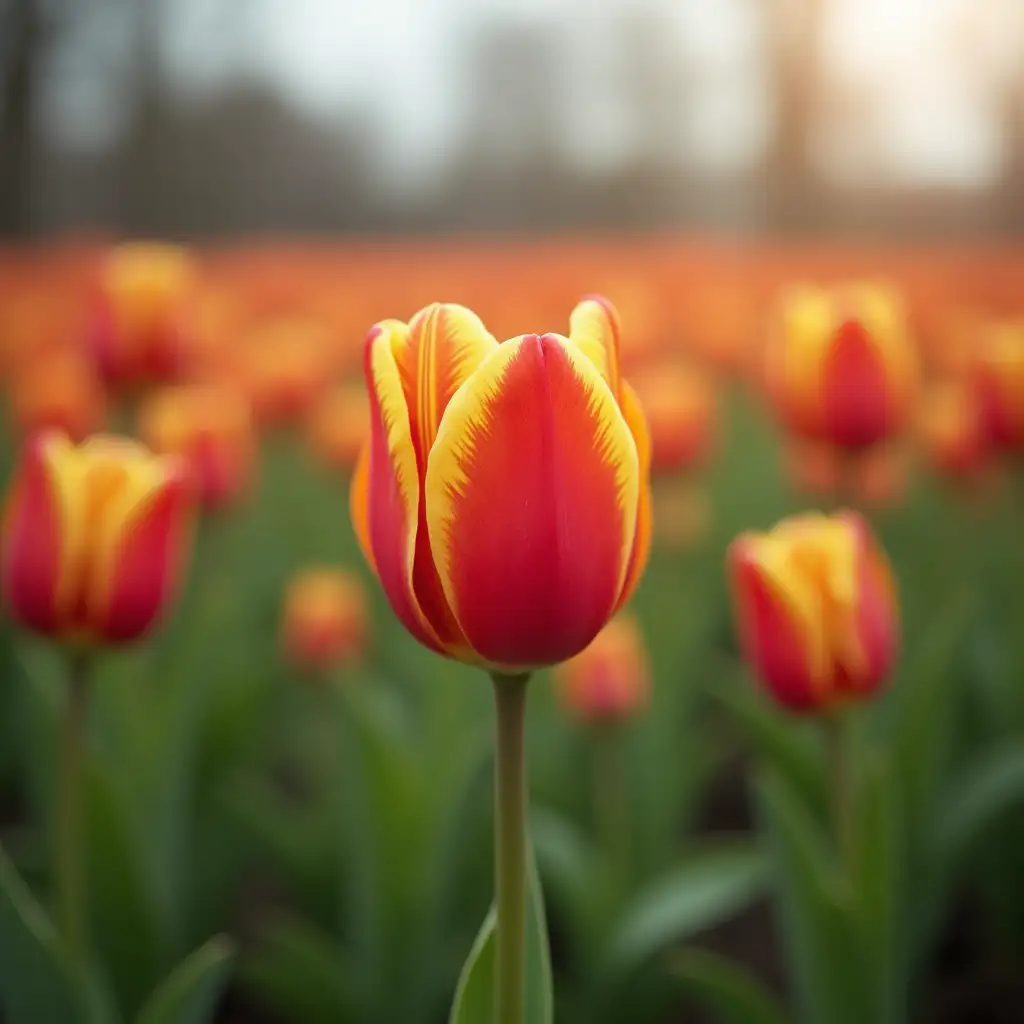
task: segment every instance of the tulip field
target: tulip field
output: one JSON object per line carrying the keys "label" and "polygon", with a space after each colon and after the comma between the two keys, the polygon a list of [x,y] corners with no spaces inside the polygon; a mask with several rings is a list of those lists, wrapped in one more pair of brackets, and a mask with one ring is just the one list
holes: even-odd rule
{"label": "tulip field", "polygon": [[262,240],[210,248],[86,238],[0,250],[3,518],[0,567],[0,1021],[15,1024],[1006,1024],[1024,1020],[1024,289],[1024,253],[1012,249],[790,245],[639,235],[496,239]]}

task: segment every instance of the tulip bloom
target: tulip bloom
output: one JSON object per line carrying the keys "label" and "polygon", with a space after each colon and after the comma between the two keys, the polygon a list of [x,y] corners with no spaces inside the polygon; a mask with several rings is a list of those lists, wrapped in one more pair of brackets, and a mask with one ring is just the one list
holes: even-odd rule
{"label": "tulip bloom", "polygon": [[499,344],[472,311],[459,306],[436,304],[419,311],[408,324],[388,320],[371,329],[364,353],[371,408],[371,438],[354,475],[351,504],[355,529],[394,611],[412,635],[432,650],[503,673],[521,673],[566,659],[584,649],[629,597],[644,568],[650,538],[649,445],[639,400],[619,374],[617,316],[605,300],[588,298],[571,313],[570,336],[527,334]]}
{"label": "tulip bloom", "polygon": [[170,245],[151,243],[132,243],[116,246],[103,262],[98,283],[90,340],[100,369],[107,379],[121,383],[135,383],[148,380],[166,380],[178,375],[185,353],[184,324],[187,303],[195,285],[196,273],[192,259],[184,249]]}
{"label": "tulip bloom", "polygon": [[29,436],[48,429],[61,430],[77,442],[99,429],[105,419],[107,406],[105,391],[90,361],[77,349],[63,348],[53,352],[43,352],[24,361],[12,376],[9,399],[12,417],[20,435]]}
{"label": "tulip bloom", "polygon": [[767,344],[765,373],[769,396],[785,425],[799,436],[854,450],[869,446],[899,433],[910,415],[917,378],[917,359],[900,306],[891,293],[877,286],[857,285],[831,290],[801,287],[784,296],[778,323]]}
{"label": "tulip bloom", "polygon": [[860,515],[846,512],[831,516],[809,513],[784,520],[768,533],[745,533],[732,542],[727,559],[736,618],[745,656],[761,681],[778,701],[792,710],[806,712],[827,710],[874,693],[887,678],[895,660],[899,641],[898,606],[890,565]]}
{"label": "tulip bloom", "polygon": [[665,365],[648,372],[634,382],[649,428],[652,452],[652,471],[655,475],[694,468],[706,458],[714,441],[716,408],[713,387],[704,376],[678,365]]}
{"label": "tulip bloom", "polygon": [[951,380],[934,385],[923,397],[919,411],[918,430],[920,444],[929,463],[942,473],[959,478],[974,476],[988,464],[990,453],[989,437],[980,404],[974,391],[960,380]]}
{"label": "tulip bloom", "polygon": [[1024,449],[1024,322],[994,325],[988,332],[983,334],[976,364],[976,383],[983,421],[989,438],[996,446],[1006,449]]}
{"label": "tulip bloom", "polygon": [[650,671],[642,632],[634,618],[624,614],[610,621],[584,651],[555,668],[562,702],[568,711],[583,721],[596,723],[611,722],[627,718],[646,704],[650,688]]}
{"label": "tulip bloom", "polygon": [[186,385],[166,388],[150,395],[140,411],[139,432],[144,442],[158,454],[180,456],[189,465],[199,496],[206,507],[215,508],[229,504],[244,492],[251,478],[255,456],[255,433],[248,405],[235,389],[210,385]]}
{"label": "tulip bloom", "polygon": [[117,436],[95,435],[76,447],[62,434],[48,433],[31,440],[24,450],[8,501],[2,540],[2,592],[9,611],[23,626],[71,642],[119,643],[133,640],[148,630],[165,610],[178,582],[190,542],[193,505],[187,469],[178,460],[154,456],[139,443]]}
{"label": "tulip bloom", "polygon": [[308,421],[308,432],[311,443],[318,456],[328,465],[343,470],[351,470],[367,442],[370,431],[370,408],[365,386],[344,385],[329,391],[314,406]]}
{"label": "tulip bloom", "polygon": [[285,593],[281,628],[282,644],[290,660],[302,668],[324,670],[336,664],[358,660],[366,649],[369,631],[369,612],[364,587],[357,577],[341,569],[317,568],[303,571],[290,582]]}

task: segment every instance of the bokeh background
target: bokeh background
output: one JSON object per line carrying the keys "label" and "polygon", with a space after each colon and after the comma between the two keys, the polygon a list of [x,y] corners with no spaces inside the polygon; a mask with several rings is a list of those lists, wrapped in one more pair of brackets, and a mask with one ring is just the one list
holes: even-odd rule
{"label": "bokeh background", "polygon": [[[213,935],[229,936],[235,956],[194,1016],[157,1018],[170,1024],[440,1024],[491,893],[490,692],[479,674],[430,655],[402,631],[359,553],[348,519],[348,483],[368,417],[359,359],[368,327],[442,299],[471,305],[498,337],[565,329],[580,295],[607,293],[621,312],[623,366],[641,393],[656,439],[655,554],[633,604],[641,651],[621,669],[634,697],[609,728],[542,672],[530,697],[533,827],[552,940],[558,1024],[1019,1024],[1024,997],[1024,546],[1020,539],[1024,406],[1024,2],[1006,0],[0,0],[0,476],[9,481],[24,435],[51,423],[145,434],[170,377],[114,382],[93,346],[98,307],[173,323],[187,381],[231,390],[252,416],[229,422],[170,398],[172,425],[228,436],[224,506],[203,515],[183,597],[151,642],[98,661],[89,721],[86,867],[96,978],[117,1014],[89,1021],[132,1021],[161,977]],[[900,588],[905,649],[897,672],[857,716],[856,793],[864,843],[837,865],[825,729],[777,708],[739,658],[722,560],[731,538],[803,508],[860,508],[889,552]],[[883,444],[854,455],[792,436],[764,384],[764,346],[780,334],[779,296],[800,280],[836,287],[867,278],[894,302],[921,367],[921,388]],[[51,1024],[13,1011],[33,930],[18,931],[29,899],[51,911],[55,844],[54,764],[65,677],[60,649],[5,620],[0,640],[0,846],[0,908],[0,1000],[10,1024]],[[997,451],[974,410],[977,369],[1006,373],[1006,399],[1021,430]],[[294,581],[322,567],[343,573],[341,588],[296,599]],[[129,254],[126,286],[113,270],[125,239],[174,243]],[[325,639],[306,603],[329,618]]]}

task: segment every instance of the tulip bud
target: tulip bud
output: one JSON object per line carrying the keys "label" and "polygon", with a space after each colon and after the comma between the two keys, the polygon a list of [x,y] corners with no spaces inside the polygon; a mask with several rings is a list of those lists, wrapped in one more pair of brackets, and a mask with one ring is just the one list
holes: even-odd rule
{"label": "tulip bud", "polygon": [[998,447],[1017,450],[1024,448],[1024,321],[995,324],[982,335],[976,363],[976,384],[983,422],[989,439]]}
{"label": "tulip bud", "polygon": [[369,632],[369,612],[364,588],[359,578],[341,569],[315,568],[299,573],[289,584],[285,594],[282,622],[282,642],[289,659],[301,668],[320,671],[336,665],[358,661],[366,649]]}
{"label": "tulip bud", "polygon": [[234,389],[212,385],[187,385],[164,388],[148,397],[140,412],[139,429],[143,441],[158,454],[179,456],[189,465],[201,501],[207,508],[218,508],[231,503],[243,494],[250,482],[255,458],[255,434],[247,402]]}
{"label": "tulip bud", "polygon": [[918,422],[918,435],[925,456],[931,465],[941,473],[960,478],[974,476],[989,463],[989,441],[976,393],[961,381],[951,380],[933,386],[922,398]]}
{"label": "tulip bud", "polygon": [[190,545],[193,505],[186,468],[178,460],[154,456],[137,442],[117,436],[95,435],[77,447],[58,432],[39,435],[26,445],[8,499],[2,539],[2,588],[5,604],[15,619],[33,630],[71,642],[127,642],[148,631],[164,611],[177,587]]}
{"label": "tulip bud", "polygon": [[633,383],[645,414],[651,438],[653,474],[693,469],[707,457],[714,441],[716,411],[714,391],[709,380],[697,372],[677,364],[666,363],[634,379]]}
{"label": "tulip bud", "polygon": [[908,419],[917,380],[917,359],[900,303],[889,290],[874,285],[852,285],[832,290],[798,288],[783,296],[778,320],[766,346],[766,383],[770,399],[787,427],[800,436],[849,449],[861,449],[898,434]]}
{"label": "tulip bud", "polygon": [[899,643],[898,603],[889,563],[860,515],[846,512],[831,516],[809,513],[784,520],[767,533],[745,533],[732,542],[727,559],[736,619],[744,654],[760,681],[781,704],[797,712],[821,712],[872,694],[886,681],[895,661]]}
{"label": "tulip bud", "polygon": [[562,702],[569,712],[584,722],[611,722],[629,717],[647,703],[650,687],[650,673],[643,635],[636,621],[630,616],[622,614],[609,622],[586,649],[578,655],[556,667],[555,673]]}
{"label": "tulip bud", "polygon": [[365,387],[349,385],[337,387],[328,392],[314,405],[308,423],[309,436],[313,447],[318,456],[328,465],[341,470],[350,471],[355,465],[360,452],[368,441],[370,429],[370,406]]}
{"label": "tulip bud", "polygon": [[106,395],[92,365],[77,349],[61,348],[54,352],[45,352],[25,360],[13,374],[10,389],[11,416],[20,435],[29,436],[44,430],[59,430],[78,442],[100,428],[106,413]]}
{"label": "tulip bud", "polygon": [[131,243],[117,246],[109,253],[100,271],[90,340],[101,372],[110,380],[125,383],[169,379],[177,375],[181,367],[185,343],[183,326],[186,303],[195,284],[196,272],[191,258],[184,249],[171,245],[151,243]]}

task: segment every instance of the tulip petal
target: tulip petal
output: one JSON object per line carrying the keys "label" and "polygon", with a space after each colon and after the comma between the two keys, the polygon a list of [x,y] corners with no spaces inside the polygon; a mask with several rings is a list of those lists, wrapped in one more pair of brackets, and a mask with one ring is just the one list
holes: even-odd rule
{"label": "tulip petal", "polygon": [[650,480],[652,449],[650,434],[639,397],[631,386],[623,380],[621,407],[623,416],[634,440],[638,457],[639,485],[636,532],[623,589],[616,608],[622,608],[630,599],[646,567],[651,547],[653,527],[652,498]]}
{"label": "tulip petal", "polygon": [[422,473],[445,409],[455,392],[483,361],[497,349],[498,344],[475,313],[461,305],[434,303],[421,310],[410,320],[407,331],[395,333],[392,347],[410,415],[411,433]]}
{"label": "tulip petal", "polygon": [[621,327],[618,313],[610,301],[600,295],[585,296],[573,310],[570,316],[569,338],[594,364],[606,381],[617,399],[621,399],[620,354]]}
{"label": "tulip petal", "polygon": [[820,383],[823,420],[828,435],[835,443],[849,447],[861,447],[872,444],[888,434],[895,424],[891,422],[891,408],[888,371],[882,347],[859,320],[851,319],[841,323],[835,333],[834,341],[823,363]]}
{"label": "tulip petal", "polygon": [[15,618],[26,626],[45,633],[57,630],[61,624],[57,594],[63,548],[59,496],[46,459],[46,447],[53,443],[64,443],[62,438],[44,435],[29,442],[24,450],[13,491],[5,511],[3,533],[2,582],[5,603]]}
{"label": "tulip petal", "polygon": [[591,362],[566,338],[550,335],[525,335],[502,344],[451,399],[426,466],[427,516],[432,552],[448,602],[471,647],[490,665],[521,669],[562,661],[583,649],[606,622],[620,597],[634,543],[639,485],[637,449],[612,393]]}
{"label": "tulip petal", "polygon": [[169,468],[159,483],[138,493],[147,484],[141,480],[138,488],[129,488],[112,509],[104,526],[103,555],[93,567],[88,608],[90,630],[109,641],[120,642],[138,638],[151,627],[173,594],[183,573],[183,553],[188,550],[188,534],[192,526],[193,493],[187,469]]}
{"label": "tulip petal", "polygon": [[417,544],[421,491],[416,451],[412,439],[409,411],[393,349],[401,345],[407,328],[396,321],[388,321],[373,328],[367,339],[365,353],[365,370],[371,405],[371,432],[369,449],[368,492],[369,532],[375,570],[394,613],[414,637],[432,650],[442,652],[442,646],[422,611],[413,588],[413,576]]}
{"label": "tulip petal", "polygon": [[365,445],[361,450],[356,463],[351,480],[349,497],[350,517],[354,532],[362,554],[369,565],[376,571],[370,536],[369,509],[369,480],[370,452],[369,445]]}

